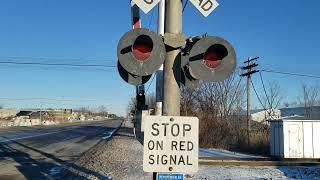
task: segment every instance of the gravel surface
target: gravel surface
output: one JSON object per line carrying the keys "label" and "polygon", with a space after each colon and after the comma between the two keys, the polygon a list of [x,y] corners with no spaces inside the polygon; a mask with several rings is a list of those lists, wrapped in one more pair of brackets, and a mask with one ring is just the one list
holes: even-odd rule
{"label": "gravel surface", "polygon": [[84,171],[70,167],[65,171],[64,179],[128,179],[132,180],[137,179],[146,179],[151,180],[152,174],[143,172],[142,163],[143,151],[143,147],[133,136],[131,128],[122,128],[108,141],[101,141],[98,145],[91,149],[87,152],[79,159],[74,163],[79,167],[83,167]]}

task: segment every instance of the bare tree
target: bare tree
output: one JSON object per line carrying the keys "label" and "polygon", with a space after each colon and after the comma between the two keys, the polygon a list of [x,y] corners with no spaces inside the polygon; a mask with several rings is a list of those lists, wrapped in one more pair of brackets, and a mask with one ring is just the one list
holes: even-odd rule
{"label": "bare tree", "polygon": [[181,87],[181,115],[190,116],[197,116],[200,120],[200,144],[203,146],[225,147],[232,143],[237,135],[235,124],[238,124],[239,116],[243,106],[243,101],[244,89],[240,79],[234,74],[224,81],[222,82],[213,82],[201,84],[197,89],[193,89]]}
{"label": "bare tree", "polygon": [[276,116],[277,116],[276,109],[278,109],[280,107],[282,99],[283,99],[283,95],[281,92],[281,88],[279,84],[275,81],[270,81],[272,82],[268,82],[268,85],[265,90],[265,96],[266,96],[263,100],[264,107],[268,108],[267,109],[266,119],[268,118],[272,118]]}
{"label": "bare tree", "polygon": [[78,111],[84,113],[89,113],[90,111],[90,110],[89,106],[85,106],[78,108]]}
{"label": "bare tree", "polygon": [[181,106],[180,110],[181,108],[180,114],[183,116],[189,116],[193,115],[195,111],[194,107],[195,101],[195,91],[194,89],[182,86],[180,89],[181,89],[180,93],[181,97],[180,106]]}
{"label": "bare tree", "polygon": [[301,105],[303,105],[305,109],[305,116],[309,118],[311,117],[311,113],[312,109],[313,106],[318,105],[320,99],[319,98],[319,87],[317,86],[310,86],[306,84],[302,84],[301,88],[302,92],[300,98],[299,96],[299,101]]}
{"label": "bare tree", "polygon": [[104,115],[108,114],[107,108],[103,105],[101,105],[97,107],[98,113],[100,113],[100,115],[106,116]]}
{"label": "bare tree", "polygon": [[145,96],[147,97],[144,99],[146,99],[146,103],[144,104],[148,105],[149,110],[150,109],[155,109],[156,105],[156,94],[155,93],[151,93]]}
{"label": "bare tree", "polygon": [[135,111],[136,107],[136,97],[134,96],[135,97],[131,97],[128,103],[127,109],[127,113],[133,113]]}

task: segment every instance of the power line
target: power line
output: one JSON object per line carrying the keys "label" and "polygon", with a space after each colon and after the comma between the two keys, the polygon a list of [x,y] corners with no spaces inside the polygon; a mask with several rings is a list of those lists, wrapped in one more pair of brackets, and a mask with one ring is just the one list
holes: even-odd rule
{"label": "power line", "polygon": [[156,75],[153,75],[153,77],[146,91],[146,95],[150,87],[153,82]]}
{"label": "power line", "polygon": [[117,66],[113,65],[109,65],[95,64],[81,64],[65,63],[47,63],[31,62],[24,62],[8,61],[0,61],[0,64],[6,64],[23,65],[32,65],[49,66],[61,66],[78,67],[95,67],[110,68],[114,68]]}
{"label": "power line", "polygon": [[46,57],[31,57],[15,56],[0,56],[0,59],[29,59],[46,60],[79,60],[96,61],[113,61],[113,58],[106,59],[102,59],[98,58],[100,59],[88,58],[62,58]]}
{"label": "power line", "polygon": [[270,108],[272,108],[272,106],[267,93],[266,90],[264,82],[260,71],[259,73],[261,82],[263,86],[263,88],[266,98]]}
{"label": "power line", "polygon": [[185,4],[184,4],[182,12],[184,12],[185,9],[189,1],[190,0],[186,0]]}
{"label": "power line", "polygon": [[263,104],[259,96],[258,95],[258,94],[252,81],[251,79],[251,83],[256,96],[258,98],[258,102],[259,101],[261,105],[264,110],[267,110]]}
{"label": "power line", "polygon": [[18,101],[28,101],[39,100],[56,101],[73,102],[79,102],[84,101],[82,102],[94,101],[107,100],[111,100],[109,99],[104,98],[100,99],[62,99],[46,98],[38,98],[40,97],[36,98],[8,98],[0,97],[0,100]]}
{"label": "power line", "polygon": [[[238,82],[234,93],[231,99],[231,102],[235,101],[236,99],[235,100],[236,97],[237,92],[238,94],[238,90],[240,86],[242,79],[242,78],[241,76]],[[229,110],[231,107],[231,106],[233,103],[230,103],[229,106]]]}
{"label": "power line", "polygon": [[286,75],[299,76],[303,77],[316,78],[320,78],[320,76],[307,74],[294,73],[288,72],[284,72],[272,70],[262,69],[264,70],[260,70],[262,71],[272,73],[282,74]]}

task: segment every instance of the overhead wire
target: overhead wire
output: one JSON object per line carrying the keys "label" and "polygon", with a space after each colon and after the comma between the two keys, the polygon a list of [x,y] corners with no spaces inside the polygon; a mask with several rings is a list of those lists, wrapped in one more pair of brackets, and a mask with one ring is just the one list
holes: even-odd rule
{"label": "overhead wire", "polygon": [[[240,86],[242,79],[242,78],[241,76],[238,82],[234,93],[231,99],[231,102],[232,102],[236,100],[235,97],[236,99],[236,95],[238,92],[238,90]],[[231,103],[229,105],[229,109],[230,109],[233,103]]]}
{"label": "overhead wire", "polygon": [[252,81],[251,79],[250,82],[251,80],[251,84],[252,86],[256,96],[261,105],[264,110],[267,110],[263,104],[258,94]]}
{"label": "overhead wire", "polygon": [[269,105],[269,108],[272,108],[272,104],[271,103],[268,95],[266,90],[264,82],[260,71],[259,73],[260,79],[263,86],[263,88],[267,101]]}
{"label": "overhead wire", "polygon": [[47,63],[31,62],[24,62],[8,61],[0,61],[0,64],[5,64],[22,65],[32,65],[49,66],[61,66],[78,67],[95,67],[110,68],[114,68],[117,66],[113,65],[109,65],[95,64],[82,64],[66,63]]}
{"label": "overhead wire", "polygon": [[189,1],[190,0],[186,0],[186,1],[183,7],[182,12],[183,13]]}
{"label": "overhead wire", "polygon": [[289,72],[285,72],[273,70],[267,69],[263,69],[260,71],[271,73],[273,73],[286,75],[299,76],[304,77],[315,78],[319,78],[320,80],[320,76],[307,74],[295,73]]}
{"label": "overhead wire", "polygon": [[156,76],[155,74],[154,74],[152,79],[149,85],[148,86],[148,87],[145,93],[146,95],[148,92],[150,87],[154,80]]}
{"label": "overhead wire", "polygon": [[35,98],[10,98],[0,97],[0,100],[18,101],[20,101],[41,100],[53,101],[57,101],[74,102],[80,102],[95,101],[106,100],[110,100],[109,98],[95,99],[62,99],[46,98],[37,97]]}

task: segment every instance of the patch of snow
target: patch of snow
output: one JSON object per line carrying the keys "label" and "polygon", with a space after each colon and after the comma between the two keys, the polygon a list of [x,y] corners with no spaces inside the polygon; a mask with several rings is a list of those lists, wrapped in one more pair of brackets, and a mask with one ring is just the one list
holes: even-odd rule
{"label": "patch of snow", "polygon": [[212,149],[214,148],[209,149],[199,148],[199,157],[221,157],[238,158],[261,158],[264,156],[250,155],[252,154],[239,153],[226,150],[218,149]]}
{"label": "patch of snow", "polygon": [[185,179],[194,179],[198,180],[202,179],[208,179],[212,180],[217,179],[320,179],[320,167],[262,167],[234,166],[200,166],[198,172],[190,177]]}

